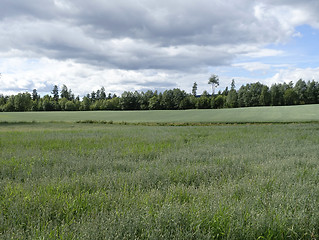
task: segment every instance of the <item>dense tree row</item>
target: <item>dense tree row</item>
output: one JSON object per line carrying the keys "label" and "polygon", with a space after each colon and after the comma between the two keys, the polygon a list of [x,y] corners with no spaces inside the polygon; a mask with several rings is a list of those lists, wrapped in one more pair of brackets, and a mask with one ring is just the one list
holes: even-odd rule
{"label": "dense tree row", "polygon": [[[167,90],[163,92],[152,91],[142,92],[134,92],[126,91],[119,97],[114,94],[107,94],[104,87],[85,96],[81,100],[79,96],[75,97],[71,90],[64,85],[60,92],[58,86],[54,86],[51,94],[40,97],[35,88],[31,94],[27,92],[9,96],[0,95],[0,111],[74,111],[78,110],[82,111],[95,110],[158,110],[165,109],[169,110],[186,109],[232,108],[241,107],[266,106],[294,105],[301,104],[314,104],[319,103],[319,83],[313,80],[306,82],[301,79],[295,83],[273,84],[270,88],[258,82],[241,86],[237,91],[235,88],[235,81],[233,80],[229,90],[227,86],[224,91],[220,91],[216,94],[210,95],[205,90],[200,96],[196,95],[198,85],[194,83],[191,94],[179,89]],[[215,85],[219,84],[217,75],[213,75],[214,79],[210,78],[209,83],[212,84],[213,92]]]}

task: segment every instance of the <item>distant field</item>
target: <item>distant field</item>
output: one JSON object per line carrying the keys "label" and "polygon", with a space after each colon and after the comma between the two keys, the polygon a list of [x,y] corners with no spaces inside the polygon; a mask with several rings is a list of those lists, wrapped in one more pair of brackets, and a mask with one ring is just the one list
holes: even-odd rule
{"label": "distant field", "polygon": [[100,111],[78,112],[26,112],[10,113],[4,112],[0,113],[0,122],[18,122],[23,121],[30,122],[32,121],[43,122],[57,121],[70,122],[90,120],[97,121],[132,122],[130,123],[143,122],[195,122],[231,123],[242,122],[304,122],[319,121],[319,104],[315,105],[292,106],[272,107],[259,107],[249,108],[227,109],[192,110],[187,110],[171,111],[167,110],[159,111]]}
{"label": "distant field", "polygon": [[[280,124],[193,126],[180,127],[166,126],[141,126],[101,124],[43,123],[25,124],[0,124],[0,239],[269,239],[319,239],[319,166],[318,162],[319,150],[319,124]],[[184,111],[195,113],[212,114],[219,111]],[[246,109],[239,109],[231,112],[246,111]],[[60,115],[54,112],[52,116]],[[175,114],[184,112],[171,112]]]}

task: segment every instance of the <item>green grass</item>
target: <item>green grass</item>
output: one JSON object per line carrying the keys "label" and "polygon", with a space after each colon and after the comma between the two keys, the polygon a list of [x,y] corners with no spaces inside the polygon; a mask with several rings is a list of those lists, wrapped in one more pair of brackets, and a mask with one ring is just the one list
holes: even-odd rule
{"label": "green grass", "polygon": [[292,106],[272,107],[260,107],[250,108],[203,110],[192,110],[170,111],[165,110],[161,111],[102,111],[80,112],[22,112],[0,113],[0,122],[19,122],[24,121],[29,122],[33,121],[40,122],[63,121],[70,122],[90,120],[97,121],[106,121],[138,123],[147,122],[187,122],[191,123],[196,122],[204,122],[221,123],[230,122],[234,123],[243,122],[304,122],[319,121],[319,104],[315,105]]}
{"label": "green grass", "polygon": [[319,237],[319,167],[318,163],[319,149],[319,124],[279,124],[195,126],[178,127],[170,126],[142,126],[98,124],[50,123],[36,124],[0,124],[0,239],[267,239],[315,239]]}

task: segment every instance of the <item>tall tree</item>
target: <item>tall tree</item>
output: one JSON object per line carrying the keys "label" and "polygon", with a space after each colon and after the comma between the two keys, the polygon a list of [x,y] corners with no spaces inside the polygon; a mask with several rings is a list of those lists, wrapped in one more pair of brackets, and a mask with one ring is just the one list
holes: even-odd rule
{"label": "tall tree", "polygon": [[192,95],[195,96],[197,95],[197,84],[195,81],[192,88]]}
{"label": "tall tree", "polygon": [[158,98],[158,95],[154,95],[153,97],[149,99],[149,106],[148,106],[150,110],[157,110],[161,108],[159,96]]}
{"label": "tall tree", "polygon": [[96,93],[96,100],[100,100],[101,96],[101,94],[100,90],[97,90]]}
{"label": "tall tree", "polygon": [[307,103],[313,104],[318,102],[319,92],[319,84],[313,80],[307,82],[307,89],[306,93],[307,97]]}
{"label": "tall tree", "polygon": [[297,103],[298,101],[298,96],[296,92],[295,92],[293,88],[288,88],[284,93],[284,101],[285,105],[292,105]]}
{"label": "tall tree", "polygon": [[122,110],[137,110],[139,108],[138,101],[138,94],[136,91],[135,93],[128,91],[124,91],[121,96],[120,101],[120,105]]}
{"label": "tall tree", "polygon": [[195,104],[196,108],[201,109],[206,109],[211,108],[211,98],[209,97],[209,93],[205,90],[201,95],[199,98],[196,98],[196,102]]}
{"label": "tall tree", "polygon": [[55,102],[56,100],[56,103],[59,99],[59,95],[58,86],[56,85],[55,84],[51,93],[53,94],[53,98]]}
{"label": "tall tree", "polygon": [[106,94],[105,89],[103,86],[100,91],[100,98],[103,100],[107,99],[106,98]]}
{"label": "tall tree", "polygon": [[73,94],[71,89],[69,89],[69,98],[67,99],[72,100],[76,99],[75,98],[75,95]]}
{"label": "tall tree", "polygon": [[236,108],[238,106],[237,97],[238,99],[237,93],[235,89],[235,81],[236,80],[232,79],[231,86],[231,90],[229,91],[227,96],[225,100],[226,102],[226,107],[231,108]]}
{"label": "tall tree", "polygon": [[219,77],[217,75],[213,74],[209,79],[208,84],[211,84],[212,86],[212,95],[214,95],[214,93],[215,87],[219,86]]}
{"label": "tall tree", "polygon": [[13,95],[11,95],[6,101],[5,105],[3,107],[3,111],[10,112],[15,111],[15,105],[14,100],[15,96]]}
{"label": "tall tree", "polygon": [[38,94],[36,89],[33,89],[32,94],[32,100],[34,101],[40,98],[40,96]]}
{"label": "tall tree", "polygon": [[298,96],[299,100],[299,104],[305,104],[306,102],[307,86],[306,82],[304,80],[300,79],[296,82],[296,83],[294,87],[294,89]]}
{"label": "tall tree", "polygon": [[94,102],[96,99],[96,95],[95,91],[92,91],[91,96],[91,100]]}
{"label": "tall tree", "polygon": [[231,86],[231,90],[235,90],[236,86],[235,85],[235,81],[236,80],[232,79]]}
{"label": "tall tree", "polygon": [[260,101],[260,97],[262,92],[263,86],[260,82],[255,82],[257,83],[252,83],[250,87],[250,98],[251,98],[249,102],[249,106],[257,106],[261,105]]}
{"label": "tall tree", "polygon": [[252,95],[251,88],[251,84],[246,84],[241,86],[238,91],[238,106],[241,107],[249,107],[251,104],[251,99]]}
{"label": "tall tree", "polygon": [[52,100],[51,102],[51,97],[49,95],[45,95],[42,99],[42,109],[45,111],[52,111],[54,110],[54,106]]}
{"label": "tall tree", "polygon": [[15,111],[27,111],[31,110],[32,103],[31,100],[31,94],[26,92],[27,93],[18,93],[18,94],[14,96],[14,103]]}
{"label": "tall tree", "polygon": [[262,106],[269,106],[271,102],[271,96],[269,91],[269,87],[265,85],[263,85],[259,99],[259,104]]}
{"label": "tall tree", "polygon": [[66,85],[64,85],[63,84],[62,89],[60,93],[61,98],[64,98],[69,99],[70,98],[68,89]]}
{"label": "tall tree", "polygon": [[219,109],[219,108],[223,108],[225,100],[225,96],[221,95],[216,96],[218,97],[212,98],[212,108]]}
{"label": "tall tree", "polygon": [[271,99],[271,104],[272,106],[276,106],[283,105],[284,103],[284,94],[282,84],[273,84],[270,89]]}

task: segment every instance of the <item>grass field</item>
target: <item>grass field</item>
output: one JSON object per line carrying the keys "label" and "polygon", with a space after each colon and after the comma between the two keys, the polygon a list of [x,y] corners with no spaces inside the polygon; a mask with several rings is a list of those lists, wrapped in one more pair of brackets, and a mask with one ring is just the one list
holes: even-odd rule
{"label": "grass field", "polygon": [[[1,123],[0,131],[0,239],[220,239],[315,239],[319,237],[319,167],[318,163],[319,149],[319,124],[280,124],[193,126],[180,127],[170,126],[144,126],[97,124],[55,123],[17,124]],[[181,111],[182,114],[193,111]],[[201,113],[208,114],[209,110]],[[109,114],[102,112],[97,114]]]}
{"label": "grass field", "polygon": [[304,122],[319,121],[319,104],[315,105],[292,106],[272,107],[259,107],[249,108],[227,109],[192,110],[170,111],[101,111],[79,112],[12,112],[5,112],[0,113],[0,122],[14,122],[25,121],[29,122],[34,121],[39,122],[62,121],[72,122],[90,120],[97,121],[132,122],[130,123],[145,122],[211,122],[216,123],[235,122]]}

